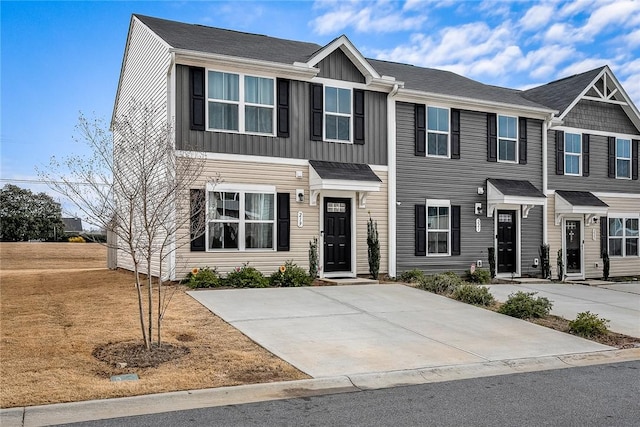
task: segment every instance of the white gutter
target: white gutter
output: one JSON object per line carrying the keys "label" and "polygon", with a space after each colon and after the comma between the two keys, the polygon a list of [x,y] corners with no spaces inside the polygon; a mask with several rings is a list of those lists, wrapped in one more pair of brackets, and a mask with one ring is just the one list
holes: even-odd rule
{"label": "white gutter", "polygon": [[[542,179],[542,191],[545,196],[548,196],[548,157],[547,159],[548,151],[548,130],[550,129],[553,118],[553,114],[551,114],[543,121],[542,144],[542,168],[543,172]],[[545,202],[543,206],[543,222],[542,226],[543,238],[543,244],[548,244],[548,227],[547,223],[548,219],[548,199],[545,199]]]}
{"label": "white gutter", "polygon": [[396,225],[397,220],[396,203],[396,107],[395,97],[399,89],[399,85],[395,84],[392,90],[387,97],[387,122],[388,172],[387,178],[388,186],[388,269],[388,275],[391,277],[396,277],[397,271],[396,264],[397,260],[396,247],[396,234],[397,230]]}
{"label": "white gutter", "polygon": [[[175,115],[176,102],[175,97],[176,90],[175,67],[175,53],[170,50],[170,62],[167,71],[167,124],[171,126],[173,141],[173,149],[174,155],[176,154]],[[170,241],[169,254],[166,267],[169,280],[176,280],[176,267],[177,263],[176,258],[176,235],[175,232]],[[177,209],[173,207],[171,216],[166,220],[172,222],[172,229],[176,230],[176,222],[177,224],[176,213]],[[169,172],[175,174],[176,170]],[[164,261],[160,260],[161,264]]]}

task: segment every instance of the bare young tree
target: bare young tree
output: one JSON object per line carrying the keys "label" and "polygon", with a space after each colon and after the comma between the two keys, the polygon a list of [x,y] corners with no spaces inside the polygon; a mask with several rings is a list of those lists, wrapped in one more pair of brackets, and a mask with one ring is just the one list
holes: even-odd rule
{"label": "bare young tree", "polygon": [[[40,177],[53,189],[73,202],[82,213],[88,223],[110,231],[115,238],[108,240],[107,245],[125,256],[134,275],[142,337],[147,349],[152,349],[154,322],[157,330],[157,344],[161,344],[161,328],[163,316],[172,297],[165,292],[164,280],[172,273],[164,268],[169,257],[182,245],[189,244],[192,238],[204,233],[204,216],[192,211],[194,204],[190,202],[190,190],[203,175],[204,156],[194,151],[176,151],[171,127],[162,118],[162,113],[151,106],[132,101],[125,113],[114,118],[109,130],[101,120],[90,120],[81,114],[77,128],[80,141],[86,143],[90,149],[90,156],[70,156],[60,161],[53,157],[47,169],[39,171]],[[154,304],[154,277],[158,277],[156,299]],[[204,212],[204,205],[195,203],[196,209]],[[143,284],[147,289],[143,296]],[[218,181],[217,176],[209,181]]]}

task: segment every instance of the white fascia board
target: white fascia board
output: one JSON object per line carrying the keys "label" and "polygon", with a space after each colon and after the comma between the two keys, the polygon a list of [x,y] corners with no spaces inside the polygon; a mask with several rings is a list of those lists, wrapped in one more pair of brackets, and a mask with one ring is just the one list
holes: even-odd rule
{"label": "white fascia board", "polygon": [[577,133],[575,134],[587,133],[591,135],[604,136],[615,136],[620,138],[631,139],[640,139],[640,134],[629,134],[596,130],[584,128],[579,128],[567,126],[558,125],[553,127],[554,130],[561,130],[570,133]]}
{"label": "white fascia board", "polygon": [[364,76],[368,78],[378,79],[381,77],[377,72],[345,35],[341,35],[318,51],[307,63],[309,66],[314,67],[337,49],[340,48]]}
{"label": "white fascia board", "polygon": [[550,116],[558,113],[559,111],[541,107],[530,107],[512,104],[483,100],[472,98],[456,96],[399,88],[396,100],[402,102],[425,103],[427,104],[432,102],[445,104],[453,108],[459,108],[473,111],[488,112],[497,112],[497,110],[506,114],[522,115],[519,113],[526,113],[526,117],[537,118],[543,120],[549,118]]}
{"label": "white fascia board", "polygon": [[557,193],[555,193],[555,211],[556,215],[563,214],[588,214],[603,215],[607,215],[608,211],[608,207],[604,206],[579,206],[573,205],[567,201],[561,196]]}
{"label": "white fascia board", "polygon": [[205,67],[213,65],[217,67],[221,66],[233,70],[238,70],[244,72],[250,71],[271,74],[276,74],[279,76],[293,78],[301,80],[309,80],[314,77],[319,73],[319,69],[298,63],[292,64],[286,64],[224,55],[209,53],[180,49],[171,49],[176,55],[176,62],[183,65],[192,65]]}
{"label": "white fascia board", "polygon": [[380,191],[381,182],[377,181],[363,181],[349,180],[327,179],[322,179],[311,165],[309,165],[309,186],[310,190],[315,191],[329,190],[340,191],[376,192]]}
{"label": "white fascia board", "polygon": [[559,116],[559,120],[563,120],[566,116],[585,95],[591,88],[603,75],[607,70],[609,66],[605,66],[601,72],[594,78],[572,102]]}

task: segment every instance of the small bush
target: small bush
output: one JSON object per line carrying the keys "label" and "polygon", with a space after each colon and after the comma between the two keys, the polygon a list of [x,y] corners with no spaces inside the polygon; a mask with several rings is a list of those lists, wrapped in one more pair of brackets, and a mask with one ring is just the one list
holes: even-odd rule
{"label": "small bush", "polygon": [[472,273],[471,271],[467,271],[466,275],[467,277],[467,281],[473,283],[485,284],[490,283],[491,279],[491,275],[490,271],[482,269],[477,269]]}
{"label": "small bush", "polygon": [[86,240],[81,236],[76,236],[74,237],[70,237],[68,240],[69,242],[74,243],[86,243]]}
{"label": "small bush", "polygon": [[399,281],[406,283],[416,283],[425,278],[424,274],[421,270],[417,269],[413,269],[413,270],[406,271],[402,273],[399,277]]}
{"label": "small bush", "polygon": [[249,266],[248,263],[228,273],[226,277],[223,281],[224,285],[236,288],[260,288],[267,287],[269,280],[259,271],[253,267]]}
{"label": "small bush", "polygon": [[205,288],[218,287],[222,285],[222,281],[218,274],[216,268],[212,268],[207,267],[200,269],[195,269],[190,272],[184,282],[187,286],[193,289],[201,288]]}
{"label": "small bush", "polygon": [[269,277],[270,286],[279,287],[289,287],[306,286],[310,285],[313,279],[309,276],[305,270],[291,261],[288,261]]}
{"label": "small bush", "polygon": [[605,335],[608,331],[608,326],[609,320],[599,317],[597,314],[586,311],[578,314],[575,320],[569,322],[569,332],[576,335],[586,338],[592,338],[598,336]]}
{"label": "small bush", "polygon": [[498,312],[504,314],[521,319],[538,318],[548,315],[552,307],[552,303],[545,297],[532,298],[537,292],[526,293],[526,292],[519,291],[513,294],[510,294],[506,302],[499,308]]}
{"label": "small bush", "polygon": [[418,288],[438,294],[447,296],[452,294],[463,282],[461,278],[454,272],[446,272],[422,278],[419,282]]}
{"label": "small bush", "polygon": [[464,284],[455,289],[455,290],[452,294],[452,298],[465,303],[481,306],[490,306],[495,300],[488,288],[470,284]]}

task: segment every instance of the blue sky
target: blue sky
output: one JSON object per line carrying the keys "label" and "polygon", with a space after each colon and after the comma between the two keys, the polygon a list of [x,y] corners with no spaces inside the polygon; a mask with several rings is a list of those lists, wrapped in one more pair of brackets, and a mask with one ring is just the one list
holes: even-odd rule
{"label": "blue sky", "polygon": [[323,44],[344,33],[365,56],[450,70],[485,83],[515,88],[526,88],[608,64],[636,104],[640,107],[640,1],[550,1],[534,2],[426,0],[390,1],[210,1],[15,2],[3,0],[0,4],[1,34],[1,117],[0,127],[1,185],[11,181],[35,191],[47,191],[47,187],[25,182],[37,179],[35,167],[47,164],[52,155],[63,156],[80,152],[82,146],[73,142],[74,128],[80,112],[108,120],[111,115],[131,13],[136,13],[168,19]]}

